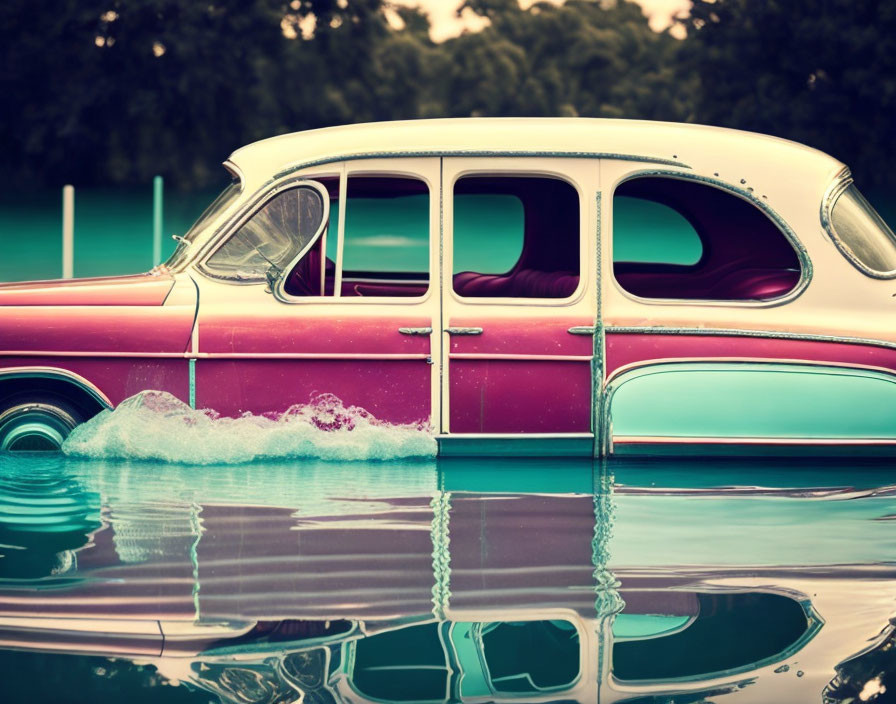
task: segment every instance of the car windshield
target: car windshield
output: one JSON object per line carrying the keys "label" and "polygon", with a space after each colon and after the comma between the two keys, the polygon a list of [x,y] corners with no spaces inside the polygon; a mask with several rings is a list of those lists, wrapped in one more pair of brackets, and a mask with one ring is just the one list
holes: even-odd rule
{"label": "car windshield", "polygon": [[896,275],[896,235],[893,231],[854,185],[850,184],[835,201],[831,214],[832,236],[850,260],[866,273],[873,275],[890,277]]}
{"label": "car windshield", "polygon": [[242,189],[239,179],[235,177],[233,181],[225,188],[204,212],[183,237],[178,237],[177,247],[165,264],[167,269],[174,270],[185,262],[193,244],[199,234],[204,230],[205,226],[231,205],[239,195]]}

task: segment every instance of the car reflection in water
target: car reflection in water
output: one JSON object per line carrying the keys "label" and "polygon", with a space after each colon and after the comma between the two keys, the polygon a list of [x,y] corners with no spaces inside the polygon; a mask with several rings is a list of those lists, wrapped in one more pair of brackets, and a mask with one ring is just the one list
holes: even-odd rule
{"label": "car reflection in water", "polygon": [[712,472],[682,464],[649,465],[530,461],[349,465],[317,464],[195,469],[168,465],[0,459],[0,648],[102,655],[154,665],[164,677],[217,695],[223,702],[697,702],[707,698],[746,702],[849,701],[860,693],[882,693],[893,669],[894,568],[896,495],[881,479],[887,472],[845,467],[785,467],[713,464]]}

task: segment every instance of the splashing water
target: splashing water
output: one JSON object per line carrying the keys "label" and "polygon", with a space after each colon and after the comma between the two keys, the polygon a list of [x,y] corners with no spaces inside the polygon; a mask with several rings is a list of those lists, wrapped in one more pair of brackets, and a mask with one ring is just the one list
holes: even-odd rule
{"label": "splashing water", "polygon": [[437,445],[429,429],[425,424],[395,425],[379,420],[363,409],[345,405],[333,394],[321,394],[306,405],[294,405],[277,417],[246,415],[236,418],[225,418],[211,410],[194,410],[166,391],[144,391],[124,401],[114,410],[107,410],[75,429],[61,448],[65,454],[76,457],[115,459],[140,459],[197,464],[241,463],[261,459],[294,458],[317,458],[331,460],[378,460],[436,456]]}

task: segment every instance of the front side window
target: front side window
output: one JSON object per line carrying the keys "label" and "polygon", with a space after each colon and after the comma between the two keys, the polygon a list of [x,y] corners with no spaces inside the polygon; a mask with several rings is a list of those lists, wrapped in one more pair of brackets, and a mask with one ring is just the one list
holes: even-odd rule
{"label": "front side window", "polygon": [[[294,266],[284,283],[284,292],[290,297],[392,297],[417,298],[426,295],[430,282],[430,192],[426,182],[414,177],[386,175],[349,175],[346,193],[340,194],[338,177],[321,177],[318,181],[329,197],[329,216],[324,237],[308,250],[305,257]],[[339,222],[343,203],[345,210],[340,243]]]}
{"label": "front side window", "polygon": [[896,235],[855,186],[851,184],[837,197],[831,212],[831,236],[845,254],[865,272],[877,276],[891,277],[896,276]]}
{"label": "front side window", "polygon": [[312,244],[320,234],[325,214],[325,201],[319,186],[309,184],[297,186],[281,192],[270,199],[243,224],[204,264],[204,269],[213,276],[244,282],[264,282],[269,272],[279,273]]}

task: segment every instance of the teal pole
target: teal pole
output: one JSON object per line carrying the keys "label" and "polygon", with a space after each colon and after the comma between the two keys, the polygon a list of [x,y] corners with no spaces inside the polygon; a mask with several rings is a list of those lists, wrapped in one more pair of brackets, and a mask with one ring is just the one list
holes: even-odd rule
{"label": "teal pole", "polygon": [[153,178],[153,266],[158,266],[161,262],[162,224],[163,202],[163,181],[162,176],[158,175]]}

